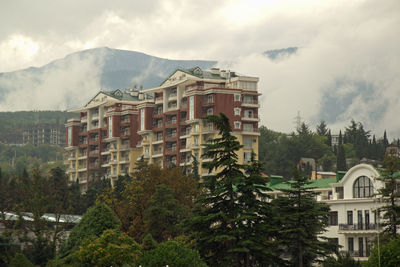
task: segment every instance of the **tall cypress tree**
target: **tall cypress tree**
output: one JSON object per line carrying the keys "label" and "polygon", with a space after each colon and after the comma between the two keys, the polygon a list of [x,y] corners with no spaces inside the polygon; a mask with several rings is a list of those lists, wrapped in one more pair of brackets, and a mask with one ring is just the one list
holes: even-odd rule
{"label": "tall cypress tree", "polygon": [[343,139],[341,129],[339,133],[338,144],[339,146],[343,144]]}
{"label": "tall cypress tree", "polygon": [[339,145],[337,155],[337,170],[340,171],[345,171],[347,170],[346,159],[345,151],[343,145]]}
{"label": "tall cypress tree", "polygon": [[328,224],[329,206],[325,203],[315,201],[317,193],[311,190],[310,183],[306,177],[301,177],[296,169],[293,174],[293,180],[287,183],[289,189],[282,189],[283,195],[272,201],[272,203],[276,209],[275,213],[276,215],[277,224],[280,225],[280,229],[277,233],[277,239],[282,241],[281,245],[285,248],[290,257],[290,266],[311,266],[313,263],[318,262],[323,258],[335,252],[336,246],[328,242],[325,238],[321,238],[319,235],[324,232]]}
{"label": "tall cypress tree", "polygon": [[330,147],[332,147],[332,138],[331,131],[329,128],[327,135],[327,140],[326,144]]}
{"label": "tall cypress tree", "polygon": [[384,132],[383,141],[385,149],[386,149],[386,148],[389,144],[389,142],[387,138],[386,129]]}

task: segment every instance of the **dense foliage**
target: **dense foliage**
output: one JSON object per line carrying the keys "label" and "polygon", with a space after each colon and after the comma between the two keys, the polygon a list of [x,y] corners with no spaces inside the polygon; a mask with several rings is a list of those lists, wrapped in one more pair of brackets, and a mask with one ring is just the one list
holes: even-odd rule
{"label": "dense foliage", "polygon": [[392,239],[388,242],[385,244],[380,244],[380,247],[378,247],[378,243],[371,251],[371,254],[366,265],[364,266],[371,267],[381,266],[388,267],[396,267],[400,266],[400,238],[398,237],[399,238]]}
{"label": "dense foliage", "polygon": [[[349,126],[345,128],[344,132],[340,131],[339,140],[339,144],[333,146],[332,139],[332,135],[330,130],[324,121],[319,124],[315,132],[311,131],[306,123],[302,123],[296,131],[289,134],[279,133],[262,126],[259,129],[260,133],[259,142],[259,158],[263,165],[264,171],[269,174],[277,174],[289,178],[291,174],[291,170],[293,166],[298,164],[301,158],[309,158],[316,160],[319,171],[327,171],[346,170],[354,165],[358,164],[361,159],[365,158],[379,162],[383,161],[385,151],[389,144],[387,137],[385,132],[383,137],[377,140],[375,135],[371,136],[370,131],[365,130],[362,123],[352,120]],[[307,168],[303,170],[306,175],[310,175],[311,168]],[[396,144],[400,143],[397,139]]]}
{"label": "dense foliage", "polygon": [[190,266],[205,267],[207,266],[203,260],[201,259],[199,254],[197,251],[190,248],[182,242],[172,241],[167,241],[160,244],[154,249],[144,252],[144,253],[140,260],[140,264],[143,266],[170,266],[183,267]]}

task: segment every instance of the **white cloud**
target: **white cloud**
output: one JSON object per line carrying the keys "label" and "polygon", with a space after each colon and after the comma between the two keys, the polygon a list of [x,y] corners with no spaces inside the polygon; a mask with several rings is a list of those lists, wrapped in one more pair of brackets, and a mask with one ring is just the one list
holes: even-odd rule
{"label": "white cloud", "polygon": [[[328,92],[331,97],[346,99],[354,96],[352,105],[338,107],[337,122],[332,126],[335,130],[348,123],[351,118],[365,122],[366,126],[379,133],[386,127],[393,133],[400,133],[400,127],[394,122],[399,112],[400,84],[399,80],[400,44],[400,2],[396,0],[380,1],[371,0],[299,1],[295,0],[279,1],[244,0],[200,1],[120,1],[111,3],[105,0],[67,1],[56,4],[50,0],[45,0],[40,4],[30,1],[5,2],[0,4],[0,16],[4,21],[0,34],[0,71],[9,71],[34,65],[39,66],[72,52],[86,48],[106,46],[114,48],[134,50],[161,57],[179,59],[204,59],[219,60],[221,66],[228,62],[231,68],[239,72],[260,77],[260,88],[263,92],[261,114],[262,124],[279,131],[290,131],[294,129],[293,119],[299,110],[305,120],[315,124],[326,112]],[[56,75],[57,79],[39,84],[37,88],[57,87],[66,91],[68,95],[75,92],[90,63],[70,65],[78,70],[66,82],[61,73]],[[302,47],[296,55],[273,62],[260,54],[262,51],[292,46]],[[363,82],[372,88],[369,92],[357,92],[357,82]],[[338,91],[331,91],[335,82],[342,79],[355,82],[341,85]],[[22,40],[16,47],[12,42],[15,38]],[[97,82],[93,76],[90,86],[95,86]],[[7,100],[16,101],[18,93]],[[6,110],[4,101],[0,108]],[[20,103],[22,108],[30,105]]]}

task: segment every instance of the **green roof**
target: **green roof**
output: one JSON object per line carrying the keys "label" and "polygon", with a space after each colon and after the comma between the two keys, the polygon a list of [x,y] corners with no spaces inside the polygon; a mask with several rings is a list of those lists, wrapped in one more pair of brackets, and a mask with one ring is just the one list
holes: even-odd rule
{"label": "green roof", "polygon": [[[109,91],[100,91],[100,92],[105,94],[111,97],[121,100],[138,101],[139,101],[139,93],[140,92],[134,91],[138,93],[138,94],[134,96],[130,93],[127,93],[122,91],[118,89],[117,90]],[[149,95],[146,96],[149,97]]]}
{"label": "green roof", "polygon": [[[178,71],[181,71],[190,75],[195,76],[199,78],[210,79],[227,79],[218,74],[214,74],[209,71],[205,70],[203,70],[199,67],[195,67],[193,68],[185,69],[179,68],[177,69],[162,82],[161,85],[166,81],[175,73]],[[234,72],[230,72],[230,77],[237,77],[237,76]]]}
{"label": "green roof", "polygon": [[[312,182],[305,187],[307,188],[330,188],[330,184],[335,183],[336,183],[336,178],[323,178],[325,179],[311,180],[309,181]],[[293,183],[293,181],[283,182],[283,181],[279,183],[273,183],[272,180],[269,184],[268,182],[267,185],[270,189],[275,190],[286,190],[291,188],[290,183]]]}

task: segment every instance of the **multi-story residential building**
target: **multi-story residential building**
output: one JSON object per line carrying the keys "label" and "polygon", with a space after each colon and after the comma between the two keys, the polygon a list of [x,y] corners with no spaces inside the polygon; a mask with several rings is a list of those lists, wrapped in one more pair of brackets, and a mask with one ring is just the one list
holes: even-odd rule
{"label": "multi-story residential building", "polygon": [[[356,259],[361,260],[367,260],[370,253],[370,249],[372,242],[382,230],[380,226],[380,215],[378,211],[379,207],[385,205],[378,194],[378,190],[384,186],[383,182],[379,180],[380,174],[373,166],[366,164],[360,164],[353,167],[346,172],[338,172],[337,178],[328,178],[316,180],[312,180],[310,186],[316,191],[320,193],[317,197],[317,201],[322,201],[328,204],[330,208],[329,226],[323,236],[333,239],[341,246],[341,250],[347,252]],[[280,189],[287,188],[288,185],[282,182],[282,177],[275,177],[271,178],[270,187],[274,190],[268,193],[275,197],[283,193]]]}
{"label": "multi-story residential building", "polygon": [[44,123],[40,124],[34,125],[23,130],[23,144],[31,143],[36,146],[43,144],[57,145],[64,146],[65,144],[65,130],[63,126],[58,124],[53,124]]}
{"label": "multi-story residential building", "polygon": [[133,90],[125,91],[116,90],[111,92],[100,92],[82,108],[71,110],[71,112],[80,113],[80,119],[69,119],[66,125],[67,133],[66,137],[67,141],[66,149],[69,154],[68,159],[69,168],[67,172],[71,181],[79,180],[82,191],[86,190],[90,181],[99,177],[115,178],[119,175],[132,173],[133,169],[133,164],[142,150],[135,148],[140,141],[140,137],[137,133],[138,122],[138,113],[137,106],[141,101],[150,96]]}
{"label": "multi-story residential building", "polygon": [[[213,125],[202,120],[207,115],[217,115],[223,112],[230,120],[233,135],[245,146],[239,152],[239,162],[245,162],[250,160],[252,150],[258,155],[258,124],[259,120],[258,113],[259,104],[258,99],[259,93],[257,92],[258,78],[244,76],[214,68],[209,71],[203,71],[199,67],[187,70],[177,70],[158,87],[144,90],[144,92],[154,94],[154,98],[142,102],[138,106],[140,116],[139,120],[140,124],[138,133],[142,138],[140,145],[143,149],[143,156],[150,162],[164,167],[173,165],[180,166],[191,164],[192,158],[196,158],[200,164],[211,159],[205,159],[200,157],[204,152],[203,144],[216,137],[218,133]],[[206,175],[208,171],[200,169],[199,174]]]}
{"label": "multi-story residential building", "polygon": [[[213,125],[202,120],[203,116],[223,113],[230,119],[232,132],[243,145],[238,155],[240,162],[250,161],[252,150],[258,155],[258,111],[259,105],[257,88],[258,78],[244,76],[214,68],[209,71],[203,71],[199,67],[187,70],[177,70],[158,87],[139,91],[127,91],[99,92],[85,107],[71,111],[80,114],[80,120],[69,120],[66,125],[67,131],[67,144],[66,149],[70,154],[68,159],[70,180],[79,180],[84,190],[90,180],[102,176],[113,178],[125,173],[129,174],[133,172],[134,163],[141,158],[163,167],[191,165],[193,157],[197,159],[200,167],[202,162],[209,160],[200,157],[204,152],[203,146],[208,140],[217,137],[218,133]],[[207,175],[208,170],[199,169],[200,175]]]}

